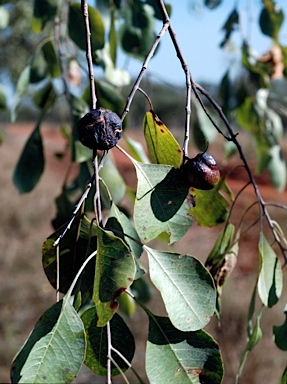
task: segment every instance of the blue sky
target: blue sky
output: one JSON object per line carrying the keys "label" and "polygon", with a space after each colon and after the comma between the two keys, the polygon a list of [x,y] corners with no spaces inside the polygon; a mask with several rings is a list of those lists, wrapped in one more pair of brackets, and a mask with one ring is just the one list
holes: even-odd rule
{"label": "blue sky", "polygon": [[[253,49],[260,55],[268,51],[272,43],[271,39],[263,35],[260,31],[258,22],[261,5],[261,0],[243,0],[237,1],[224,0],[223,3],[214,10],[210,10],[204,7],[200,7],[195,10],[191,8],[191,4],[200,3],[200,0],[167,0],[173,7],[171,18],[172,25],[176,33],[179,44],[195,81],[207,81],[218,82],[226,71],[229,66],[235,67],[240,61],[240,48],[243,36],[247,40]],[[169,82],[184,85],[185,79],[181,66],[174,52],[168,33],[166,33],[161,43],[160,49],[152,60],[148,70],[154,74],[159,76]],[[241,19],[240,31],[236,32],[232,35],[233,47],[233,52],[221,49],[219,45],[223,38],[224,34],[221,29],[228,16],[234,8],[236,3],[239,3],[238,9]],[[280,32],[280,44],[287,46],[287,0],[278,0],[277,4],[281,6],[285,15],[285,20]],[[139,71],[142,65],[135,60],[131,60],[129,69],[135,76]],[[162,25],[158,23],[157,30],[159,31]]]}

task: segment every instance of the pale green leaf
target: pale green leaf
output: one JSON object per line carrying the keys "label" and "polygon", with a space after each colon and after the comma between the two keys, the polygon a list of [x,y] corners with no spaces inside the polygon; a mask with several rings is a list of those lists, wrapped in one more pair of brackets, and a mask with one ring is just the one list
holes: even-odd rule
{"label": "pale green leaf", "polygon": [[260,269],[258,283],[258,291],[260,298],[265,306],[271,307],[276,304],[280,297],[282,292],[283,282],[283,277],[280,262],[277,257],[274,251],[266,240],[266,239],[262,232],[260,235],[259,247],[260,263]]}
{"label": "pale green leaf", "polygon": [[71,383],[77,375],[81,367],[85,357],[86,342],[84,329],[82,321],[73,307],[70,303],[69,298],[63,298],[63,306],[56,323],[51,331],[37,341],[30,352],[20,374],[21,376],[19,383]]}
{"label": "pale green leaf", "polygon": [[223,365],[218,346],[211,336],[202,330],[191,332],[183,332],[175,328],[167,317],[162,317],[156,316],[149,314],[149,333],[146,354],[146,369],[148,377],[151,383],[188,384],[192,383],[219,384],[222,382],[223,374]]}
{"label": "pale green leaf", "polygon": [[149,164],[150,162],[141,143],[128,137],[129,136],[124,135],[124,139],[125,141],[130,154],[131,154],[136,161]]}
{"label": "pale green leaf", "polygon": [[177,241],[184,235],[193,223],[193,219],[189,212],[191,204],[187,201],[188,187],[184,182],[181,170],[163,165],[145,164],[133,161],[137,171],[138,183],[134,213],[134,220],[136,229],[140,237],[146,242],[155,238],[163,232],[167,232],[170,237],[170,243]]}
{"label": "pale green leaf", "polygon": [[271,158],[268,164],[268,168],[272,181],[273,184],[278,190],[283,192],[286,186],[286,180],[287,176],[286,167],[286,163],[283,156],[282,151],[279,145],[277,144],[270,148],[269,155],[270,153]]}
{"label": "pale green leaf", "polygon": [[216,292],[212,277],[202,263],[194,257],[189,255],[181,255],[177,253],[164,252],[145,247],[149,258],[150,276],[153,283],[160,291],[169,317],[173,325],[177,328],[183,331],[194,331],[203,328],[209,321],[215,310],[216,296]]}

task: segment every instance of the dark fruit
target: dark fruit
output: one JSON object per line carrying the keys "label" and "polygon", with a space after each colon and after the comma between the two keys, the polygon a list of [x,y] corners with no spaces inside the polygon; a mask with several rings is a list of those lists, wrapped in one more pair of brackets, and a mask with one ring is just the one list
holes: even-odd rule
{"label": "dark fruit", "polygon": [[188,184],[192,187],[197,189],[206,190],[210,190],[219,182],[220,178],[220,173],[218,169],[216,161],[210,153],[206,152],[200,152],[196,157],[188,159],[183,168]]}
{"label": "dark fruit", "polygon": [[115,113],[107,109],[101,108],[97,108],[99,109],[94,109],[89,112],[82,118],[78,121],[79,139],[82,144],[91,149],[96,150],[108,150],[115,146],[121,137],[122,135],[122,123],[120,117]]}

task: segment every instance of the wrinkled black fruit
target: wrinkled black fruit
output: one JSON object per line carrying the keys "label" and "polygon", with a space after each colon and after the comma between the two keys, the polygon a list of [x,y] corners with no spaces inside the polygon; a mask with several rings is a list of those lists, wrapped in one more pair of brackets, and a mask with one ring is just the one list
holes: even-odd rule
{"label": "wrinkled black fruit", "polygon": [[220,178],[220,173],[215,159],[210,153],[206,152],[200,152],[197,156],[193,158],[189,158],[183,166],[184,173],[187,181],[190,186],[197,189],[205,190],[209,190],[213,188],[219,182]]}
{"label": "wrinkled black fruit", "polygon": [[108,150],[115,146],[121,137],[122,135],[122,123],[120,117],[115,113],[107,109],[101,108],[97,108],[99,109],[94,109],[89,112],[82,118],[78,121],[79,139],[82,144],[91,149],[96,150]]}

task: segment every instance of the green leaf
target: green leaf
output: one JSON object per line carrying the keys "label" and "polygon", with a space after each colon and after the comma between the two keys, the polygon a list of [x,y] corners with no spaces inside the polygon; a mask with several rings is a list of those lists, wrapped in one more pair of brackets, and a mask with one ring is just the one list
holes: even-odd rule
{"label": "green leaf", "polygon": [[36,342],[46,335],[51,332],[57,321],[59,317],[61,310],[63,302],[60,301],[56,303],[45,312],[38,321],[35,326],[25,343],[15,357],[12,364],[11,369],[11,379],[13,383],[18,383],[21,378],[21,371],[30,353]]}
{"label": "green leaf", "polygon": [[43,51],[41,50],[36,50],[31,63],[30,74],[30,83],[36,83],[43,80],[47,77],[47,63],[44,57]]}
{"label": "green leaf", "polygon": [[223,228],[218,237],[206,261],[205,265],[207,266],[211,266],[216,265],[221,263],[225,255],[231,244],[234,234],[235,227],[232,223],[228,223],[226,227]]}
{"label": "green leaf", "polygon": [[207,7],[212,10],[213,9],[214,9],[219,5],[221,4],[222,0],[205,0],[204,2],[206,7]]}
{"label": "green leaf", "polygon": [[8,27],[9,26],[10,18],[10,13],[6,7],[2,6],[0,6],[0,31],[2,28],[2,30]]}
{"label": "green leaf", "polygon": [[137,162],[133,160],[137,172],[138,184],[134,212],[134,220],[136,229],[140,237],[146,242],[150,241],[163,232],[167,232],[170,237],[170,243],[177,241],[184,235],[193,223],[193,219],[189,213],[190,204],[186,199],[189,187],[185,185],[181,170],[163,165],[145,164]]}
{"label": "green leaf", "polygon": [[34,3],[34,13],[32,21],[32,30],[35,32],[40,33],[44,28],[49,21],[53,21],[55,17],[57,9],[58,1],[59,0],[35,0]]}
{"label": "green leaf", "polygon": [[[106,157],[105,162],[103,167],[100,171],[99,174],[100,176],[104,181],[110,193],[114,203],[117,204],[122,200],[125,194],[126,190],[125,182],[124,181],[117,168],[114,163],[113,159],[110,154]],[[102,198],[102,194],[101,192],[101,196]]]}
{"label": "green leaf", "polygon": [[127,136],[124,136],[124,139],[130,154],[131,154],[134,159],[139,162],[148,163],[146,164],[150,163],[150,162],[141,143],[135,140],[134,140]]}
{"label": "green leaf", "polygon": [[[119,210],[117,206],[113,202],[110,212],[108,221],[106,225],[106,229],[114,232],[115,235],[123,239],[128,246],[133,255],[137,259],[139,259],[143,251],[139,236],[138,235],[130,220],[124,213]],[[116,221],[111,219],[116,219]]]}
{"label": "green leaf", "polygon": [[211,336],[202,330],[191,332],[183,332],[175,328],[167,317],[162,317],[156,316],[149,314],[149,333],[146,354],[146,369],[148,377],[151,383],[187,384],[194,383],[217,384],[222,383],[223,373],[223,365],[218,346]]}
{"label": "green leaf", "polygon": [[16,187],[20,193],[26,193],[31,191],[35,186],[38,182],[42,174],[44,167],[44,160],[42,140],[40,132],[40,125],[41,121],[39,121],[37,125],[27,141],[21,154],[14,171],[13,177],[13,181]]}
{"label": "green leaf", "polygon": [[[95,82],[96,87],[97,91],[98,102],[99,106],[104,108],[109,109],[121,116],[123,109],[125,105],[125,101],[123,97],[116,87],[102,80],[100,80]],[[89,105],[90,97],[90,91],[88,86],[84,93],[83,98]]]}
{"label": "green leaf", "polygon": [[147,145],[148,150],[152,163],[157,164],[164,164],[173,166],[175,168],[179,168],[182,163],[182,151],[178,143],[172,134],[162,122],[152,109],[145,114],[143,124],[144,134]]}
{"label": "green leaf", "polygon": [[[192,214],[198,222],[199,225],[208,227],[215,226],[222,223],[226,220],[228,213],[227,207],[229,207],[229,203],[227,197],[232,201],[233,197],[231,192],[228,187],[223,177],[216,186],[211,190],[195,190],[191,193],[196,196],[196,206],[190,209],[190,214]],[[226,197],[221,194],[223,191]]]}
{"label": "green leaf", "polygon": [[31,91],[30,94],[32,99],[36,106],[37,105],[40,109],[49,108],[54,103],[56,99],[56,95],[51,81],[49,80],[51,79],[44,79],[37,87],[33,93]]}
{"label": "green leaf", "polygon": [[216,292],[212,277],[202,263],[194,257],[189,255],[181,255],[177,253],[164,252],[145,247],[149,258],[150,276],[153,283],[160,291],[169,317],[173,325],[177,328],[183,331],[194,331],[203,328],[209,321],[215,310],[216,296]]}
{"label": "green leaf", "polygon": [[[210,267],[210,272],[215,282],[219,296],[221,295],[222,291],[222,287],[224,283],[227,278],[231,273],[236,265],[239,248],[238,240],[240,232],[238,231],[236,235],[236,239],[234,239],[234,234],[235,226],[229,222],[226,227],[223,228],[218,237],[206,261],[205,266]],[[231,243],[235,240],[234,244]]]}
{"label": "green leaf", "polygon": [[241,358],[239,367],[237,375],[237,380],[241,375],[248,355],[251,350],[255,348],[255,347],[259,342],[262,338],[262,331],[260,325],[260,323],[262,312],[261,310],[256,320],[256,324],[251,335],[249,339],[246,347]]}
{"label": "green leaf", "polygon": [[110,22],[109,41],[110,55],[113,65],[116,66],[117,54],[117,42],[118,44],[117,32],[115,28],[115,11],[113,7],[111,7],[110,12],[111,17],[110,18]]}
{"label": "green leaf", "polygon": [[217,135],[217,132],[214,126],[211,122],[202,108],[198,103],[194,103],[196,115],[196,120],[193,129],[194,140],[195,140],[197,147],[203,151],[205,151],[207,146],[207,143],[210,143],[214,141]]}
{"label": "green leaf", "polygon": [[286,367],[283,373],[282,378],[280,384],[287,384],[287,367]]}
{"label": "green leaf", "polygon": [[[86,50],[86,43],[84,21],[82,12],[81,8],[81,4],[74,2],[70,4],[69,8],[69,12],[68,29],[70,38],[75,42],[80,49]],[[104,25],[100,13],[93,7],[89,6],[88,9],[89,16],[91,45],[93,51],[104,48],[104,40],[105,36]]]}
{"label": "green leaf", "polygon": [[[154,10],[154,17],[155,17],[161,21],[162,21],[162,15],[158,5],[157,0],[146,0],[146,3],[152,6]],[[171,16],[172,7],[171,4],[164,2],[164,5],[169,16]]]}
{"label": "green leaf", "polygon": [[50,76],[53,78],[59,77],[61,75],[61,71],[60,64],[59,60],[54,43],[52,41],[48,41],[43,45],[42,49],[44,58],[47,64],[47,66]]}
{"label": "green leaf", "polygon": [[[65,236],[61,239],[59,252],[60,288],[60,292],[65,293],[67,292],[77,273],[88,255],[92,253],[96,248],[96,229],[95,224],[92,224],[85,216],[81,218],[81,212],[79,212],[72,224],[70,229],[66,232]],[[42,262],[44,271],[51,285],[56,289],[57,284],[56,280],[57,272],[57,250],[54,243],[62,233],[67,224],[57,230],[44,241],[42,248]],[[79,284],[79,286],[82,292],[88,292],[93,286],[95,270],[95,265],[94,261],[89,263],[82,274]]]}
{"label": "green leaf", "polygon": [[20,383],[63,383],[71,383],[77,375],[81,367],[85,357],[86,342],[83,324],[80,318],[68,299],[64,298],[62,308],[57,321],[50,332],[40,338],[33,346],[21,370],[21,376]]}
{"label": "green leaf", "polygon": [[285,310],[284,312],[285,316],[285,320],[284,323],[280,326],[273,326],[273,335],[274,341],[275,343],[278,348],[284,351],[287,351],[287,314]]}
{"label": "green leaf", "polygon": [[5,90],[1,83],[0,85],[0,110],[5,110],[7,106],[7,102],[5,92]]}
{"label": "green leaf", "polygon": [[286,184],[287,175],[286,172],[286,164],[280,146],[277,144],[270,148],[269,153],[271,157],[271,158],[268,164],[268,168],[272,181],[273,184],[276,188],[277,189],[282,192],[285,190]]}
{"label": "green leaf", "polygon": [[259,22],[259,23],[262,33],[266,35],[275,39],[279,38],[278,37],[278,34],[284,19],[284,14],[280,5],[276,3],[272,0],[263,0],[264,7],[263,8],[260,15]]}
{"label": "green leaf", "polygon": [[229,15],[225,23],[222,28],[225,32],[225,36],[220,45],[221,48],[223,48],[230,38],[230,37],[232,33],[235,29],[239,23],[239,15],[236,8],[229,14]]}
{"label": "green leaf", "polygon": [[262,232],[260,235],[259,247],[260,263],[260,267],[258,283],[258,291],[260,298],[265,306],[271,307],[276,304],[279,299],[282,292],[283,283],[283,279],[281,266],[279,261],[275,253],[271,247],[268,243]]}
{"label": "green leaf", "polygon": [[156,35],[153,29],[155,21],[154,15],[154,11],[150,5],[139,2],[133,2],[130,6],[125,8],[125,17],[124,22],[120,28],[119,33],[122,49],[128,54],[135,58],[140,60],[144,60],[151,48],[155,40]]}
{"label": "green leaf", "polygon": [[12,103],[11,112],[11,118],[12,122],[15,122],[17,118],[19,109],[20,108],[23,97],[27,91],[30,83],[30,66],[26,66],[25,68],[20,75],[16,86],[16,92]]}
{"label": "green leaf", "polygon": [[103,327],[111,319],[118,306],[116,298],[128,288],[134,280],[136,271],[134,259],[127,245],[118,237],[114,236],[112,232],[106,231],[98,227],[98,239],[96,265],[96,272],[93,295],[93,300],[96,306],[96,310],[99,318],[97,325]]}
{"label": "green leaf", "polygon": [[[107,376],[107,356],[108,352],[107,339],[107,327],[97,327],[98,319],[96,312],[95,307],[91,307],[82,314],[81,316],[85,329],[87,337],[87,347],[85,361],[84,360],[85,365],[98,375],[103,376]],[[135,350],[135,344],[133,336],[125,323],[119,315],[116,313],[110,322],[111,340],[112,346],[118,351],[130,362],[132,361]],[[112,350],[112,356],[122,370],[126,371],[128,368],[124,361]],[[112,364],[111,374],[114,376],[119,374],[118,369]]]}

